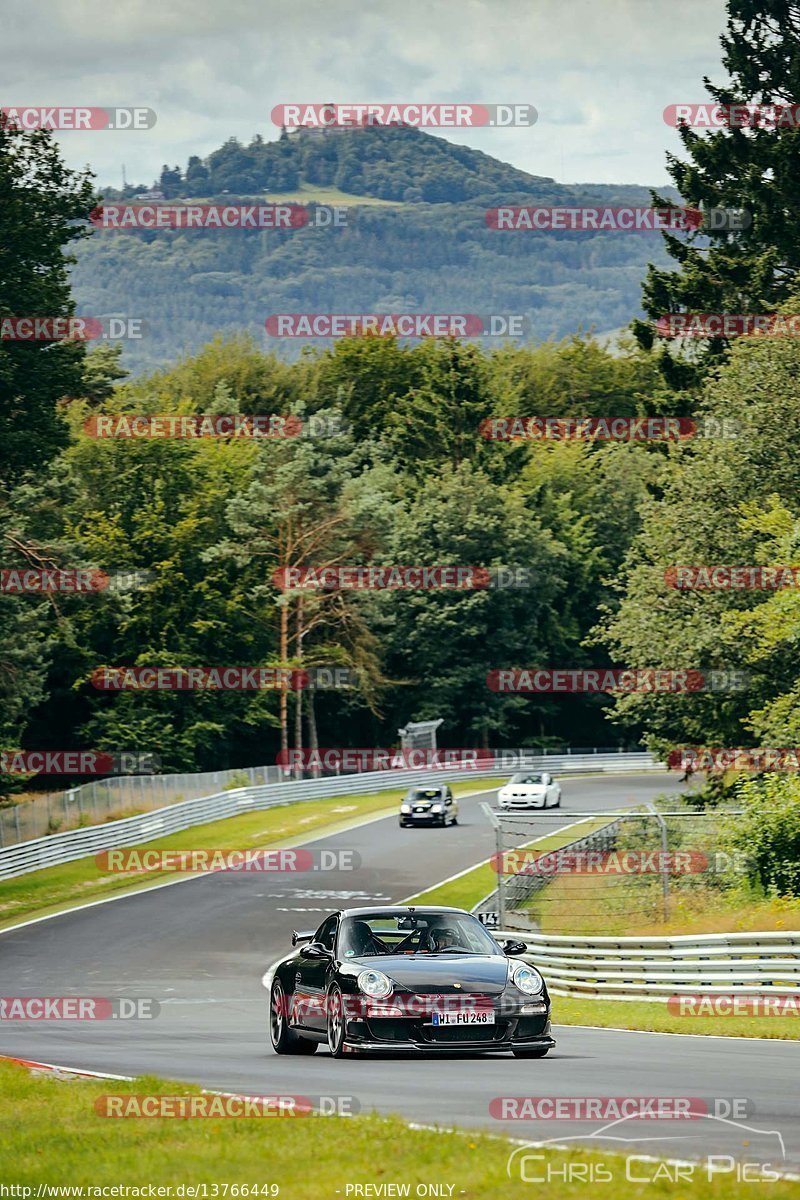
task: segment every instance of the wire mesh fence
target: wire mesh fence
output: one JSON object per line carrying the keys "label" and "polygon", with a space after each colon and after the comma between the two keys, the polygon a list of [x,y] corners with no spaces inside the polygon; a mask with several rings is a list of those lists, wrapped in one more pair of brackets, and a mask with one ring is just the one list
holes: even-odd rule
{"label": "wire mesh fence", "polygon": [[93,781],[62,792],[39,796],[0,810],[0,847],[7,846],[45,836],[157,809],[229,789],[278,782],[286,778],[285,772],[276,766],[190,774],[121,776]]}
{"label": "wire mesh fence", "polygon": [[496,830],[496,853],[493,860],[499,886],[476,907],[477,912],[496,915],[501,928],[557,934],[623,934],[633,929],[657,928],[676,916],[699,912],[716,903],[722,894],[741,887],[751,870],[746,851],[734,847],[732,839],[739,810],[717,809],[698,812],[671,801],[669,810],[653,806],[621,811],[591,811],[570,814],[575,820],[565,828],[563,814],[544,812],[500,812],[484,806]]}

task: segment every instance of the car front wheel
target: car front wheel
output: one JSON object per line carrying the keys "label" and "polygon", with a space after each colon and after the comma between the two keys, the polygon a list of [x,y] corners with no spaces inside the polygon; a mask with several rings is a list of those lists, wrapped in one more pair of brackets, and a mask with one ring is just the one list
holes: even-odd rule
{"label": "car front wheel", "polygon": [[317,1048],[317,1042],[303,1038],[290,1029],[288,1023],[288,1005],[286,995],[280,982],[276,979],[272,986],[270,997],[270,1035],[273,1048],[278,1055],[309,1055],[315,1053]]}
{"label": "car front wheel", "polygon": [[327,1017],[327,1024],[328,1046],[332,1057],[337,1058],[341,1057],[344,1053],[345,1022],[343,997],[339,985],[333,985],[328,994]]}

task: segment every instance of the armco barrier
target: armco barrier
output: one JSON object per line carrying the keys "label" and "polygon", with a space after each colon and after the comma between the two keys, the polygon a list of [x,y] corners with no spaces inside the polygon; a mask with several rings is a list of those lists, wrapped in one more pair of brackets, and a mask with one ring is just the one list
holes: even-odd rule
{"label": "armco barrier", "polygon": [[528,950],[525,957],[540,969],[552,994],[622,1000],[664,1001],[670,996],[683,994],[770,995],[796,993],[800,999],[800,931],[640,937],[584,937],[491,931],[493,937],[525,940]]}
{"label": "armco barrier", "polygon": [[[396,789],[435,779],[455,781],[495,776],[504,773],[496,766],[482,770],[432,771],[428,769],[371,772],[313,780],[293,781],[241,788],[181,802],[157,810],[118,820],[39,838],[0,849],[0,881],[111,849],[140,843],[248,811],[265,809],[294,802]],[[526,768],[550,770],[554,774],[581,774],[599,771],[609,772],[663,770],[663,764],[656,763],[650,754],[637,752],[626,754],[604,754],[533,756],[526,762]]]}

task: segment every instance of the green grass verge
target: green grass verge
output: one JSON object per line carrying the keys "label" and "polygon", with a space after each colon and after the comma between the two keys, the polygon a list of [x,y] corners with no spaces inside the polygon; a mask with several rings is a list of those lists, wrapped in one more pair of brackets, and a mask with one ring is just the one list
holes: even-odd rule
{"label": "green grass verge", "polygon": [[783,1040],[798,1040],[800,1036],[800,1016],[753,1017],[739,1016],[679,1016],[669,1013],[665,1002],[615,1001],[590,998],[552,996],[553,1024],[599,1026],[667,1033],[717,1035],[732,1037],[752,1037]]}
{"label": "green grass verge", "polygon": [[[499,1138],[469,1131],[461,1133],[409,1128],[401,1119],[364,1115],[348,1119],[331,1117],[209,1119],[109,1118],[98,1115],[93,1105],[102,1095],[159,1094],[171,1096],[197,1094],[199,1089],[150,1077],[131,1081],[68,1081],[33,1076],[20,1066],[0,1062],[0,1107],[14,1118],[0,1123],[0,1162],[4,1163],[3,1184],[36,1189],[39,1183],[67,1187],[207,1185],[206,1196],[242,1193],[241,1188],[277,1184],[279,1200],[334,1200],[337,1194],[344,1199],[349,1185],[401,1185],[414,1197],[418,1184],[443,1184],[444,1194],[468,1200],[531,1199],[531,1184],[507,1178],[506,1166],[511,1146]],[[624,1159],[611,1152],[548,1149],[542,1152],[555,1171],[563,1171],[565,1163],[604,1164],[614,1172],[613,1196],[625,1199],[675,1193],[669,1185],[627,1182]],[[696,1184],[682,1184],[679,1195],[704,1200],[732,1200],[738,1194],[734,1176],[707,1181],[699,1167]],[[586,1182],[562,1183],[558,1178],[547,1186],[548,1198],[587,1197]],[[770,1183],[769,1197],[784,1200],[796,1195],[797,1183],[781,1181]],[[531,1121],[531,1139],[548,1135]],[[361,1190],[361,1196],[380,1192]],[[546,1164],[536,1161],[539,1173]]]}
{"label": "green grass verge", "polygon": [[[299,845],[309,837],[342,830],[368,816],[395,813],[406,788],[376,793],[335,797],[287,804],[210,823],[146,842],[148,849],[178,850],[201,849],[237,850],[264,849],[294,841]],[[48,915],[82,903],[122,892],[138,891],[180,877],[172,872],[148,872],[145,878],[140,874],[111,874],[100,869],[93,856],[62,865],[47,868],[0,883],[0,930],[25,918]],[[455,794],[497,787],[501,781],[496,779],[463,781],[451,785]]]}

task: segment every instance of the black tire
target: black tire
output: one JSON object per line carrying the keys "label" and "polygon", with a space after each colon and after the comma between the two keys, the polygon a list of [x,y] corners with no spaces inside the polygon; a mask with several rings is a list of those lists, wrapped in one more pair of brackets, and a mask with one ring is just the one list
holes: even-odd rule
{"label": "black tire", "polygon": [[451,824],[454,825],[458,825],[458,818],[457,816],[453,816]]}
{"label": "black tire", "polygon": [[344,1053],[344,1041],[345,1031],[344,1008],[342,993],[338,985],[334,984],[330,989],[327,996],[327,1021],[328,1047],[332,1058],[341,1058]]}
{"label": "black tire", "polygon": [[515,1057],[524,1058],[533,1058],[537,1059],[545,1057],[548,1053],[551,1047],[547,1046],[541,1046],[523,1047],[512,1047],[512,1052]]}
{"label": "black tire", "polygon": [[270,994],[270,1038],[274,1051],[280,1055],[310,1055],[316,1052],[317,1042],[303,1038],[289,1028],[287,1019],[288,1007],[286,996],[280,981],[276,979],[273,983]]}

